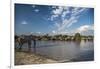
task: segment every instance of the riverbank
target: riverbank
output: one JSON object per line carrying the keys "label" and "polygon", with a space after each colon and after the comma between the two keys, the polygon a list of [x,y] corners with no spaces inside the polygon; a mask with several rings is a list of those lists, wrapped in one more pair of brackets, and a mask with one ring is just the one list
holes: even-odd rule
{"label": "riverbank", "polygon": [[15,65],[23,65],[36,64],[42,64],[53,63],[57,63],[57,61],[52,59],[47,58],[38,54],[31,53],[27,52],[20,52],[16,51],[15,54]]}

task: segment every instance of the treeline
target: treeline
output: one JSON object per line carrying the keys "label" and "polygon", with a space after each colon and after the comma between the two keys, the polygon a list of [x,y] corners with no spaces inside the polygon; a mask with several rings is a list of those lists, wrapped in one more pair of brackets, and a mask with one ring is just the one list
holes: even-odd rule
{"label": "treeline", "polygon": [[88,40],[93,40],[94,38],[95,37],[90,35],[88,36],[84,36],[79,33],[77,33],[73,36],[67,35],[58,34],[60,35],[54,35],[50,36],[49,34],[43,35],[26,35],[28,36],[24,35],[19,35],[21,36],[15,35],[15,40],[17,37],[26,38],[30,37],[34,40],[54,40],[67,41],[73,41],[71,40],[75,41]]}

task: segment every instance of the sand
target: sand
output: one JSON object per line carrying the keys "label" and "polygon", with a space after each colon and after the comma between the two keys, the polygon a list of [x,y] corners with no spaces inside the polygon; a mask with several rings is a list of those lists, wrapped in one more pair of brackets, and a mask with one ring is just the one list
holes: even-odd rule
{"label": "sand", "polygon": [[36,64],[42,64],[53,63],[57,63],[57,61],[52,59],[47,58],[38,54],[36,54],[28,52],[15,52],[15,65],[23,65]]}

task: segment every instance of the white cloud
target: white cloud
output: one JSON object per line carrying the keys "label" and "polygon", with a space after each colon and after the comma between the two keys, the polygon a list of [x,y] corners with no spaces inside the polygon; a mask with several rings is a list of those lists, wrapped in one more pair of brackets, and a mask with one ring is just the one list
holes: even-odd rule
{"label": "white cloud", "polygon": [[39,8],[38,10],[35,5],[32,5],[32,7],[33,7],[35,12],[39,12]]}
{"label": "white cloud", "polygon": [[[65,18],[67,14],[71,14],[70,17],[73,16],[71,17],[75,16],[79,16],[79,14],[88,9],[84,8],[81,8],[77,7],[73,8],[64,6],[60,6],[56,7],[58,6],[53,6],[52,9],[51,14],[51,18],[50,16],[52,22],[55,18],[60,17],[61,17],[62,20],[64,20],[64,18]],[[71,9],[73,10],[70,10]]]}
{"label": "white cloud", "polygon": [[55,23],[55,25],[57,28],[61,26],[60,25],[59,23]]}
{"label": "white cloud", "polygon": [[70,12],[68,9],[66,12],[65,10],[62,14],[62,18],[66,16],[66,14],[69,14]]}
{"label": "white cloud", "polygon": [[81,33],[83,35],[93,35],[94,29],[94,25],[85,25],[81,26],[75,29],[69,31],[67,30],[55,31],[57,35],[58,34],[63,34],[74,35],[76,33]]}
{"label": "white cloud", "polygon": [[33,5],[31,6],[34,8],[37,6]]}
{"label": "white cloud", "polygon": [[56,6],[52,6],[52,9],[56,9]]}
{"label": "white cloud", "polygon": [[76,32],[83,33],[81,32],[86,32],[92,30],[94,30],[94,26],[92,25],[82,25],[84,26],[80,26],[80,27],[76,29]]}
{"label": "white cloud", "polygon": [[72,9],[72,13],[77,13],[78,12],[80,8],[78,7],[76,7]]}
{"label": "white cloud", "polygon": [[64,19],[66,16],[66,15],[70,13],[70,11],[68,7],[63,7],[63,12],[61,16],[63,21]]}
{"label": "white cloud", "polygon": [[55,9],[52,11],[53,14],[57,14],[58,15],[62,13],[63,9],[62,7],[59,7]]}
{"label": "white cloud", "polygon": [[53,30],[51,35],[62,34],[67,34],[69,32],[65,31],[62,31],[60,32]]}
{"label": "white cloud", "polygon": [[52,15],[50,19],[51,21],[55,20],[53,19],[59,16],[60,15]]}
{"label": "white cloud", "polygon": [[54,30],[51,32],[54,34],[57,32]]}
{"label": "white cloud", "polygon": [[75,33],[79,33],[83,35],[93,35],[94,33],[93,34],[94,30],[94,25],[84,25],[82,26],[81,26],[68,32],[68,34],[74,35]]}
{"label": "white cloud", "polygon": [[[58,33],[68,33],[65,31],[69,31],[67,29],[73,25],[73,24],[78,22],[79,17],[81,17],[81,15],[79,15],[84,13],[82,12],[84,12],[88,9],[86,8],[80,8],[76,7],[74,8],[62,6],[59,7],[55,6],[53,7],[51,8],[53,8],[51,12],[52,13],[50,18],[47,19],[53,21],[54,21],[54,27],[55,27],[57,28],[53,30],[52,33],[56,33],[54,32]],[[62,22],[57,22],[56,19],[57,18],[59,17],[61,21]],[[74,31],[70,32],[70,33],[74,33],[72,32]],[[67,17],[68,17],[68,18],[67,19]],[[55,30],[56,31],[54,31],[54,30]]]}
{"label": "white cloud", "polygon": [[39,12],[39,9],[36,9],[33,11],[38,12]]}
{"label": "white cloud", "polygon": [[41,32],[36,32],[39,34],[41,34]]}
{"label": "white cloud", "polygon": [[61,6],[57,7],[53,6],[52,8],[53,8],[51,17],[51,21],[53,21],[55,18],[60,16],[60,14],[63,19],[66,15],[66,14],[70,13],[69,8],[67,7]]}
{"label": "white cloud", "polygon": [[61,15],[63,11],[63,7],[57,7],[53,6],[55,7],[51,7],[54,8],[51,13],[52,13],[51,17],[51,21],[53,21],[57,16],[58,18],[60,14]]}
{"label": "white cloud", "polygon": [[76,16],[83,12],[84,11],[88,9],[84,8],[74,8],[72,11],[72,16]]}
{"label": "white cloud", "polygon": [[[63,31],[67,29],[68,28],[73,25],[73,24],[78,22],[78,18],[81,16],[79,14],[86,10],[85,8],[73,8],[72,11],[69,11],[69,8],[64,9],[66,10],[66,12],[64,11],[62,15],[62,23],[55,23],[55,26],[59,29],[57,31],[61,32],[63,29]],[[70,14],[71,15],[68,19],[64,17],[68,14],[70,13]],[[64,6],[64,8],[65,8],[65,7]],[[72,13],[71,14],[71,12],[72,12]]]}
{"label": "white cloud", "polygon": [[22,24],[24,25],[29,24],[25,21],[22,21],[21,25]]}
{"label": "white cloud", "polygon": [[72,18],[68,19],[63,20],[63,21],[58,28],[59,31],[61,31],[71,26],[72,24],[77,22],[77,17],[73,17],[75,16],[71,17]]}

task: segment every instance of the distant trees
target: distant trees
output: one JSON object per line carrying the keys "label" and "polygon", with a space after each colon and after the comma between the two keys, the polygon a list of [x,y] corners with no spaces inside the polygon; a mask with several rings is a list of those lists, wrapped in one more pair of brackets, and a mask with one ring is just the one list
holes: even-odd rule
{"label": "distant trees", "polygon": [[[72,35],[63,34],[65,35],[62,34],[52,35],[47,34],[43,35],[31,35],[32,39],[35,40],[33,39],[38,40],[54,40],[67,41],[75,41],[88,40],[93,40],[93,37],[95,37],[91,35],[85,36],[87,35],[82,35],[79,33],[74,33],[76,34],[72,36]],[[19,37],[22,37],[22,35],[19,36],[15,35],[15,39]],[[25,36],[25,35],[24,34],[24,36]]]}
{"label": "distant trees", "polygon": [[76,33],[74,36],[74,40],[77,41],[81,41],[81,37],[80,33]]}

